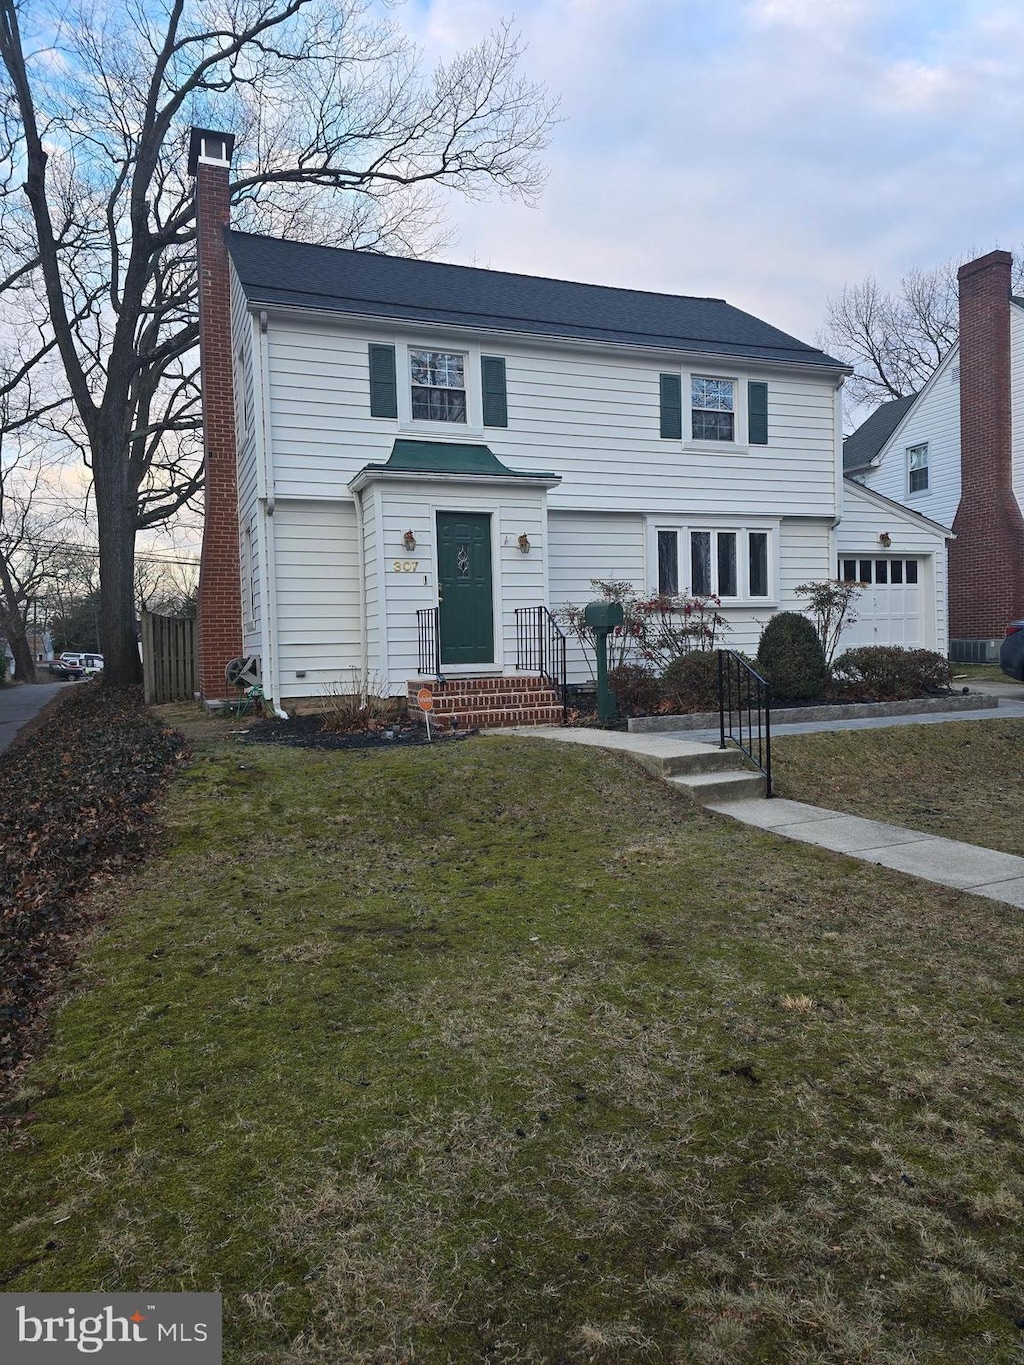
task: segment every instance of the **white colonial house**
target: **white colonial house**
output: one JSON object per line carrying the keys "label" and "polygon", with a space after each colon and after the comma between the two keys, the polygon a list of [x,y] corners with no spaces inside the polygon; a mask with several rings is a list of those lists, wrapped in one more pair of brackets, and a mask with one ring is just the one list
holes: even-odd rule
{"label": "white colonial house", "polygon": [[[199,623],[205,692],[222,692],[223,660],[237,654],[258,657],[266,690],[277,702],[320,695],[357,671],[395,695],[442,676],[474,713],[473,693],[505,688],[504,718],[552,719],[556,698],[522,679],[550,672],[550,610],[593,598],[593,579],[626,581],[645,594],[717,595],[731,627],[729,644],[752,652],[771,613],[801,606],[795,586],[871,565],[871,581],[899,585],[856,636],[945,649],[945,529],[842,478],[840,406],[843,364],[721,300],[646,293],[310,245],[231,231],[227,223],[230,138],[197,130],[192,147],[199,199],[204,384],[210,488]],[[585,678],[584,660],[570,649],[569,677]],[[242,592],[225,612],[233,579]]]}
{"label": "white colonial house", "polygon": [[883,405],[844,443],[845,472],[872,491],[956,532],[949,549],[951,655],[956,661],[994,661],[1008,621],[1024,616],[1024,366],[1024,300],[1011,294],[1012,256],[996,250],[963,266],[959,272],[960,337],[918,393]]}

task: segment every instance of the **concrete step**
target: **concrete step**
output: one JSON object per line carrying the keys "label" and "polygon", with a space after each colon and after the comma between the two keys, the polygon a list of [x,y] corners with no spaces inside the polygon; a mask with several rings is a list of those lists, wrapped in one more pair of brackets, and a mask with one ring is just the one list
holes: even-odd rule
{"label": "concrete step", "polygon": [[705,805],[713,802],[765,798],[767,785],[764,774],[746,767],[743,771],[711,773],[693,773],[688,775],[668,777],[668,781],[674,786],[686,791],[700,804]]}
{"label": "concrete step", "polygon": [[750,771],[750,766],[741,751],[732,746],[722,750],[716,747],[693,745],[693,752],[667,755],[637,755],[642,763],[657,775],[666,779],[693,774]]}

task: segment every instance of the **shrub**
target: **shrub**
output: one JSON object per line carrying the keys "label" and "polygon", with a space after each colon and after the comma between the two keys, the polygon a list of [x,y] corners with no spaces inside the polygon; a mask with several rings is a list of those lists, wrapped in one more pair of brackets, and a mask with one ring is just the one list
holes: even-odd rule
{"label": "shrub", "polygon": [[848,650],[833,665],[832,673],[835,686],[847,696],[868,697],[878,700],[903,700],[947,691],[951,688],[952,674],[948,660],[940,654],[926,650],[911,650],[896,646],[865,646]]}
{"label": "shrub", "polygon": [[387,687],[375,673],[365,674],[360,670],[352,668],[350,679],[324,686],[326,702],[322,727],[325,732],[343,734],[367,732],[385,728],[401,718],[405,704],[402,697],[384,695]]}
{"label": "shrub", "polygon": [[803,700],[819,697],[823,692],[828,675],[824,652],[816,630],[810,621],[799,612],[785,611],[772,616],[763,630],[757,654],[757,668],[765,675],[776,697],[788,700]]}
{"label": "shrub", "polygon": [[662,686],[665,698],[672,708],[681,712],[718,710],[718,671],[717,654],[712,651],[694,651],[679,656],[667,666],[662,675]]}
{"label": "shrub", "polygon": [[842,631],[847,626],[855,624],[858,618],[853,606],[865,585],[859,582],[850,582],[838,580],[826,580],[800,584],[794,588],[794,595],[808,597],[807,610],[811,613],[826,657],[826,664],[831,666]]}
{"label": "shrub", "polygon": [[650,712],[656,708],[661,698],[661,693],[658,680],[652,671],[641,665],[625,663],[609,671],[608,677],[609,685],[615,696],[620,711],[633,714]]}

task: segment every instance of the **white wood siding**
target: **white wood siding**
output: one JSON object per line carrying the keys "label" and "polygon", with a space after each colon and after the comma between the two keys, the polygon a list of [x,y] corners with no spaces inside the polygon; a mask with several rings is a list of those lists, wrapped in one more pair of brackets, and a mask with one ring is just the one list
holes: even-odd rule
{"label": "white wood siding", "polygon": [[[355,333],[339,325],[271,318],[269,335],[273,437],[279,492],[282,496],[336,496],[364,463],[385,460],[397,435],[484,441],[513,470],[549,470],[563,476],[562,485],[550,495],[552,508],[645,511],[653,508],[742,515],[835,514],[834,384],[831,379],[790,374],[777,367],[714,363],[712,371],[736,379],[740,435],[744,432],[747,378],[769,382],[769,445],[751,446],[660,440],[658,375],[673,370],[682,374],[684,406],[688,403],[690,373],[675,360],[576,347],[447,334],[387,331],[367,325]],[[467,354],[471,419],[465,426],[370,418],[367,344],[371,340],[396,344],[400,408],[406,404],[408,348],[415,345],[459,349]],[[483,428],[479,423],[479,358],[481,351],[506,357],[509,428]]]}
{"label": "white wood siding", "polygon": [[[897,509],[880,505],[847,482],[842,523],[836,533],[836,560],[843,557],[872,559],[920,556],[923,560],[920,588],[921,609],[925,619],[924,647],[948,654],[948,607],[946,539],[942,534],[910,518],[904,518]],[[879,542],[879,535],[884,532],[889,535],[891,543],[886,547]],[[835,576],[839,563],[831,567],[830,576]],[[839,650],[844,648],[841,638]]]}
{"label": "white wood siding", "polygon": [[[657,582],[650,579],[654,561],[646,551],[644,518],[632,515],[553,513],[549,513],[550,560],[550,596],[552,609],[569,603],[582,605],[598,596],[590,579],[626,581],[642,594],[656,594]],[[754,654],[765,623],[777,609],[801,610],[805,604],[792,593],[800,582],[831,577],[830,519],[815,520],[783,519],[771,529],[772,570],[778,585],[778,602],[738,607],[723,606],[721,612],[730,627],[722,642],[728,646]],[[589,675],[580,647],[570,639],[570,681],[584,681]],[[651,525],[660,519],[652,515]]]}
{"label": "white wood siding", "polygon": [[[951,528],[959,503],[961,494],[960,449],[960,390],[955,376],[959,371],[959,350],[955,347],[939,366],[911,410],[883,448],[879,466],[858,477],[866,486],[928,518]],[[925,442],[929,448],[929,486],[927,492],[910,494],[908,490],[907,448]]]}
{"label": "white wood siding", "polygon": [[256,384],[253,361],[253,319],[246,307],[246,302],[234,268],[229,265],[231,308],[232,364],[237,462],[237,501],[240,545],[239,550],[243,612],[242,633],[243,649],[248,653],[260,654],[261,590],[261,535],[257,520],[258,503]]}
{"label": "white wood siding", "polygon": [[[357,533],[354,503],[284,503],[279,497],[274,518],[277,575],[278,647],[281,697],[322,696],[324,684],[352,678],[351,670],[360,668],[360,642]],[[304,670],[304,679],[295,675]]]}
{"label": "white wood siding", "polygon": [[1024,510],[1024,308],[1013,302],[1010,309],[1011,409],[1013,489],[1019,506]]}
{"label": "white wood siding", "polygon": [[[491,486],[475,489],[456,484],[449,485],[391,481],[377,486],[381,540],[379,561],[386,604],[387,671],[392,692],[405,691],[406,681],[419,675],[417,611],[437,606],[436,513],[463,510],[488,514],[491,519],[491,539],[495,668],[513,672],[516,662],[515,609],[545,604],[546,527],[544,490]],[[404,548],[403,536],[410,529],[417,540],[414,552]],[[531,545],[528,555],[519,550],[518,537],[525,532]],[[414,562],[416,571],[408,573],[393,566]],[[482,671],[478,668],[448,671]]]}

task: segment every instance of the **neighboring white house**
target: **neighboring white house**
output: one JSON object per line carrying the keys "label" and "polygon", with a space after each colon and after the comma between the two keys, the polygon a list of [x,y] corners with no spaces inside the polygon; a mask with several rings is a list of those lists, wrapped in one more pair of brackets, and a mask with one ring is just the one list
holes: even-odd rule
{"label": "neighboring white house", "polygon": [[[204,225],[204,191],[223,216],[230,144],[221,137],[218,156],[196,152],[204,281],[224,270],[231,311],[230,358],[211,302],[203,319],[204,391],[213,418],[233,400],[234,431],[208,435],[208,458],[237,447],[237,491],[215,465],[215,524],[236,498],[241,589],[238,635],[206,646],[259,657],[266,689],[276,700],[318,695],[356,670],[374,675],[393,694],[437,673],[436,646],[445,678],[471,680],[536,670],[529,632],[546,628],[546,611],[593,597],[592,579],[626,580],[643,594],[717,594],[732,628],[728,643],[751,652],[773,611],[800,607],[795,585],[842,574],[844,561],[898,567],[872,570],[873,580],[904,585],[871,610],[859,637],[945,648],[945,529],[843,481],[839,393],[847,370],[841,363],[722,301],[602,287],[321,247],[226,231],[224,261],[217,263],[217,234]],[[209,621],[228,588],[229,567],[205,573]],[[225,538],[208,524],[206,558]],[[587,676],[579,655],[570,657],[570,676]]]}
{"label": "neighboring white house", "polygon": [[994,659],[1007,622],[1024,613],[1024,329],[1024,301],[1010,295],[1011,257],[1007,252],[992,252],[960,270],[960,341],[949,351],[918,394],[883,405],[844,443],[845,472],[872,490],[956,531],[949,549],[952,655],[962,661]]}

